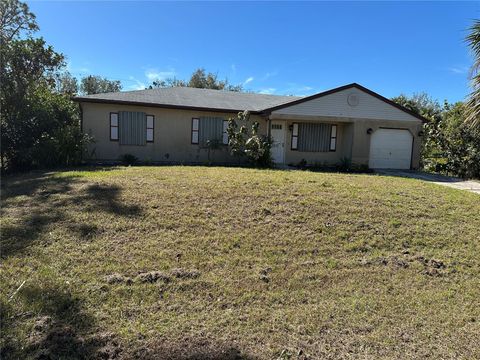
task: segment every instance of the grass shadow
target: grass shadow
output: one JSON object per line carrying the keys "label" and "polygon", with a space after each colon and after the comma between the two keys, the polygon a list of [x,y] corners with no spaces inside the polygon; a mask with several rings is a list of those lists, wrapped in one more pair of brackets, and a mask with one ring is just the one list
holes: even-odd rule
{"label": "grass shadow", "polygon": [[83,310],[82,301],[66,289],[50,283],[43,286],[33,285],[25,286],[17,295],[16,301],[22,301],[24,309],[29,309],[30,316],[33,317],[33,324],[26,342],[20,342],[16,329],[17,318],[9,303],[0,303],[0,312],[2,328],[2,344],[0,352],[1,359],[18,359],[23,358],[46,359],[81,359],[110,358],[101,355],[115,355],[121,352],[113,336],[95,333],[96,327],[94,319]]}
{"label": "grass shadow", "polygon": [[[116,185],[104,184],[95,184],[86,186],[78,186],[87,183],[76,175],[58,177],[39,172],[28,175],[24,174],[6,179],[2,185],[2,223],[0,245],[0,257],[5,258],[27,249],[30,245],[56,226],[60,226],[83,239],[87,239],[97,232],[97,227],[89,223],[79,223],[69,215],[68,210],[71,206],[80,206],[82,212],[104,212],[127,217],[138,216],[143,212],[139,205],[129,205],[124,203],[121,198],[122,188]],[[18,213],[8,217],[9,208],[17,209]],[[104,167],[98,169],[103,171]]]}

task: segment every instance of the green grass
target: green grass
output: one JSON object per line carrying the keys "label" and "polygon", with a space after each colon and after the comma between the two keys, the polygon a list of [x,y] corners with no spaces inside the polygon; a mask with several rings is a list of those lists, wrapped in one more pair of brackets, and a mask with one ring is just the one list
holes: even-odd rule
{"label": "green grass", "polygon": [[[4,178],[2,186],[0,303],[2,360],[43,356],[54,358],[222,359],[227,358],[330,358],[334,359],[357,358],[480,358],[480,196],[415,180],[380,176],[206,167],[133,167],[44,173],[39,172]],[[170,281],[143,283],[135,280],[137,273],[160,270]],[[133,283],[108,283],[106,277],[115,273],[132,279]],[[175,277],[171,270],[199,271],[199,276]],[[26,284],[11,298],[24,279]]]}

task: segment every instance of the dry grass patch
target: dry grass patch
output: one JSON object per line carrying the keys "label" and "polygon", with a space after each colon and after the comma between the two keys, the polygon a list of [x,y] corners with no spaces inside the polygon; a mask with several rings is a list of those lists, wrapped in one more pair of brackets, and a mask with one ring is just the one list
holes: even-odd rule
{"label": "dry grass patch", "polygon": [[[480,329],[480,198],[476,195],[415,180],[371,175],[354,175],[212,167],[131,167],[46,173],[38,172],[2,179],[2,258],[0,280],[1,288],[2,358],[135,358],[169,359],[301,358],[480,358],[478,339]],[[11,300],[11,295],[25,279],[26,283]]]}

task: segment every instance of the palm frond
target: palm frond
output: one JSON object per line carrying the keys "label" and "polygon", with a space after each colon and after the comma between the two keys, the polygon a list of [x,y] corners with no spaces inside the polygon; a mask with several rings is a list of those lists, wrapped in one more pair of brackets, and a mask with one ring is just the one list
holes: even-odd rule
{"label": "palm frond", "polygon": [[467,117],[466,121],[473,126],[480,129],[480,20],[475,20],[474,24],[471,26],[469,35],[465,38],[472,51],[474,58],[474,62],[471,69],[471,85],[473,90],[470,95],[467,101]]}

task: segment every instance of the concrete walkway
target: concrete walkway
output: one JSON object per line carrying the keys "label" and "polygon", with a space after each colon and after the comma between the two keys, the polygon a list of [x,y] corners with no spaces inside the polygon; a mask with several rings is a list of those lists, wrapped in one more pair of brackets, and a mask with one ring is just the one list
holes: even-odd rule
{"label": "concrete walkway", "polygon": [[382,175],[395,176],[418,179],[453,188],[469,191],[480,195],[480,182],[472,180],[463,180],[463,179],[440,175],[414,171],[402,170],[393,170],[379,169],[374,172]]}

